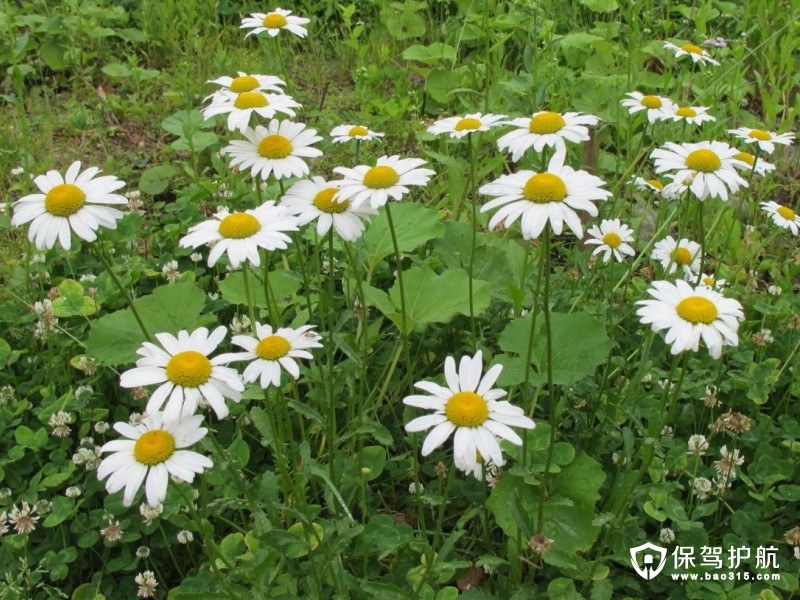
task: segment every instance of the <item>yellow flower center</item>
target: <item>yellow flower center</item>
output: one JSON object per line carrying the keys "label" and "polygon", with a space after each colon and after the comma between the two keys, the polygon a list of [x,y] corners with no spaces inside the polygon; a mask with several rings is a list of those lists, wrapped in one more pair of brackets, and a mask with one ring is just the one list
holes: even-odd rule
{"label": "yellow flower center", "polygon": [[258,144],[258,151],[261,156],[271,159],[283,159],[290,155],[293,149],[291,142],[286,138],[280,135],[268,135]]}
{"label": "yellow flower center", "polygon": [[529,127],[529,132],[537,134],[551,134],[557,132],[565,126],[565,121],[559,113],[549,112],[543,112],[535,116],[530,120]]}
{"label": "yellow flower center", "polygon": [[755,157],[751,153],[745,152],[738,152],[733,158],[746,163],[751,166],[753,166],[755,162]]}
{"label": "yellow flower center", "polygon": [[348,208],[349,204],[348,200],[339,201],[334,199],[334,196],[340,191],[336,188],[327,188],[317,193],[313,200],[313,205],[320,210],[327,213],[336,214],[342,213]]}
{"label": "yellow flower center", "polygon": [[53,215],[61,217],[67,217],[77,212],[85,204],[85,193],[76,185],[66,183],[54,186],[46,195],[45,200],[45,208],[47,212]]}
{"label": "yellow flower center", "polygon": [[749,137],[762,141],[769,141],[772,137],[771,133],[766,131],[757,129],[754,129],[750,131]]}
{"label": "yellow flower center", "polygon": [[699,323],[710,324],[717,318],[718,312],[714,303],[706,298],[699,296],[692,296],[684,299],[679,302],[676,308],[678,315],[685,320],[691,323]]}
{"label": "yellow flower center", "polygon": [[475,130],[481,127],[482,125],[481,121],[475,118],[461,118],[456,124],[454,128],[456,131]]}
{"label": "yellow flower center", "polygon": [[253,91],[260,85],[258,81],[255,77],[248,75],[235,77],[229,87],[234,93],[240,94]]}
{"label": "yellow flower center", "polygon": [[613,232],[609,232],[603,236],[602,240],[604,244],[613,249],[616,249],[621,243],[621,237],[617,233]]}
{"label": "yellow flower center", "polygon": [[255,352],[258,357],[267,360],[277,360],[287,355],[291,348],[290,344],[283,336],[273,335],[260,340],[258,344]]}
{"label": "yellow flower center", "polygon": [[794,221],[796,217],[796,213],[791,209],[787,207],[783,206],[779,206],[776,211],[779,215],[785,219],[790,221]]}
{"label": "yellow flower center", "polygon": [[670,255],[671,259],[676,263],[682,265],[689,265],[692,261],[692,256],[689,250],[682,247],[677,247]]}
{"label": "yellow flower center", "polygon": [[549,173],[540,173],[531,177],[526,183],[523,192],[524,198],[532,202],[540,204],[556,202],[562,201],[567,196],[567,189],[563,180],[556,175]]}
{"label": "yellow flower center", "polygon": [[707,173],[715,171],[720,168],[722,163],[718,155],[713,151],[706,149],[700,149],[692,152],[686,157],[685,162],[686,166],[692,170]]}
{"label": "yellow flower center", "polygon": [[689,118],[697,116],[697,114],[695,110],[689,107],[679,107],[676,111],[676,115],[682,117],[689,117]]}
{"label": "yellow flower center", "polygon": [[234,106],[239,109],[250,109],[268,106],[268,101],[266,97],[263,93],[255,91],[247,91],[239,94],[234,102]]}
{"label": "yellow flower center", "polygon": [[178,385],[191,388],[198,387],[204,383],[209,379],[211,373],[212,367],[210,362],[206,356],[198,352],[190,350],[178,353],[171,358],[167,364],[166,370],[166,374],[169,380]]}
{"label": "yellow flower center", "polygon": [[660,181],[653,179],[649,180],[647,180],[647,184],[648,183],[659,190],[663,190],[664,186]]}
{"label": "yellow flower center", "polygon": [[647,95],[642,98],[641,103],[644,106],[649,109],[656,109],[662,107],[662,102],[660,98],[656,96],[652,95]]}
{"label": "yellow flower center", "polygon": [[715,287],[716,282],[715,278],[711,277],[704,277],[702,282],[711,287]]}
{"label": "yellow flower center", "polygon": [[234,213],[225,217],[220,223],[218,231],[223,237],[231,239],[241,239],[250,237],[261,230],[261,225],[257,218],[250,214],[246,213]]}
{"label": "yellow flower center", "polygon": [[383,189],[388,188],[396,184],[399,180],[399,175],[392,167],[382,165],[373,167],[364,175],[364,185],[373,189]]}
{"label": "yellow flower center", "polygon": [[680,47],[682,50],[688,53],[702,55],[703,51],[699,46],[691,44],[686,44]]}
{"label": "yellow flower center", "polygon": [[162,463],[171,457],[175,449],[175,440],[172,434],[163,430],[150,430],[140,436],[136,442],[133,450],[135,459],[140,463],[150,466],[152,466]]}
{"label": "yellow flower center", "polygon": [[369,132],[367,128],[362,126],[354,126],[348,131],[348,136],[352,137],[359,136],[367,136]]}
{"label": "yellow flower center", "polygon": [[270,13],[264,18],[263,22],[263,26],[269,29],[274,29],[281,28],[287,25],[287,19],[282,15],[278,13]]}
{"label": "yellow flower center", "polygon": [[445,406],[445,414],[450,422],[460,427],[476,427],[485,422],[488,418],[488,406],[485,400],[480,396],[473,392],[459,392],[450,397]]}

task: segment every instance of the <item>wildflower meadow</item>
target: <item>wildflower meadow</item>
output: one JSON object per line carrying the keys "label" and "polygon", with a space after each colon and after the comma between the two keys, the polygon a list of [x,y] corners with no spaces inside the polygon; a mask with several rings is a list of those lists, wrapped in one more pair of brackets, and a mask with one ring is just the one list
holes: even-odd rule
{"label": "wildflower meadow", "polygon": [[278,5],[244,0],[4,0],[0,5],[0,189],[0,598],[94,600],[136,598],[183,600],[293,598],[432,600],[788,599],[800,597],[800,369],[800,219],[797,138],[800,78],[800,0],[299,0]]}

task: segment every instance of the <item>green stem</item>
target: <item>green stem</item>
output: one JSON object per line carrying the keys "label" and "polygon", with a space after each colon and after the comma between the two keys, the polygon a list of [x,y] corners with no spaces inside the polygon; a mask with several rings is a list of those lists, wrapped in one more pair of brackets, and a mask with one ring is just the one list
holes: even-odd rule
{"label": "green stem", "polygon": [[99,245],[95,245],[96,254],[103,263],[106,270],[118,289],[125,299],[145,337],[149,343],[153,341],[134,303],[132,296],[114,271],[113,266],[108,256],[103,248]]}
{"label": "green stem", "polygon": [[337,429],[336,418],[336,407],[334,395],[334,334],[335,322],[334,289],[335,278],[334,267],[334,231],[332,226],[328,234],[328,296],[327,300],[328,328],[329,336],[326,345],[328,368],[328,423],[327,430],[330,453],[329,468],[331,481],[336,481],[335,469],[336,451],[336,433]]}
{"label": "green stem", "polygon": [[406,298],[400,252],[395,228],[391,212],[390,203],[386,203],[386,213],[394,250],[398,282],[400,294],[401,314],[401,326],[400,330],[402,346],[405,353],[406,363],[406,370],[410,367],[411,363],[408,345],[408,336],[409,330],[408,315],[406,305]]}
{"label": "green stem", "polygon": [[469,177],[466,196],[466,200],[469,201],[471,195],[472,219],[472,229],[471,246],[468,269],[469,271],[469,305],[470,323],[473,347],[477,349],[478,344],[474,308],[474,264],[476,249],[478,223],[477,214],[477,203],[474,194],[475,174],[474,153],[472,140],[472,136],[468,134],[467,139],[469,170]]}

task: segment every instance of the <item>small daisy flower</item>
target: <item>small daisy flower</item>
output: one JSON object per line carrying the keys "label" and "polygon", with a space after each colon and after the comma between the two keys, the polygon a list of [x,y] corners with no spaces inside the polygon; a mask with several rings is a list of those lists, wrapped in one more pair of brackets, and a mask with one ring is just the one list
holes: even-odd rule
{"label": "small daisy flower", "polygon": [[283,28],[301,38],[305,38],[307,34],[307,30],[304,26],[310,22],[310,19],[293,15],[291,11],[279,8],[275,8],[271,13],[252,13],[249,17],[245,17],[241,22],[240,29],[251,29],[245,36],[256,35],[266,32],[270,37],[276,37]]}
{"label": "small daisy flower", "polygon": [[176,337],[168,333],[158,333],[154,335],[162,347],[146,341],[136,352],[142,357],[137,362],[137,367],[122,373],[120,383],[121,387],[130,388],[152,385],[160,385],[148,400],[147,413],[159,411],[166,401],[164,419],[176,419],[182,414],[192,414],[201,402],[210,405],[220,420],[230,413],[224,398],[239,402],[244,386],[236,370],[223,366],[227,361],[224,355],[210,359],[209,355],[214,352],[227,333],[226,327],[220,326],[210,333],[204,326],[190,333],[185,330],[179,331]]}
{"label": "small daisy flower", "polygon": [[120,421],[114,424],[114,429],[125,438],[108,442],[102,446],[101,451],[113,453],[103,459],[98,469],[98,480],[107,478],[106,487],[108,493],[112,494],[124,488],[123,505],[130,506],[136,493],[144,482],[148,505],[158,505],[164,501],[167,493],[168,477],[172,475],[188,483],[193,482],[194,476],[213,466],[212,461],[203,455],[186,449],[205,437],[208,430],[200,426],[204,417],[200,415],[185,416],[177,420],[165,420],[160,412],[153,412],[144,418],[136,427]]}
{"label": "small daisy flower", "polygon": [[638,190],[642,191],[647,190],[655,192],[658,195],[662,195],[665,185],[658,180],[654,179],[645,179],[642,177],[636,177],[629,182]]}
{"label": "small daisy flower", "polygon": [[717,197],[727,201],[729,193],[736,193],[740,187],[747,187],[748,183],[735,171],[735,156],[738,151],[724,142],[706,142],[679,144],[668,142],[661,148],[655,149],[650,156],[654,159],[656,173],[675,171],[675,179],[682,181],[688,176],[692,178],[689,188],[699,200],[704,200],[708,197]]}
{"label": "small daisy flower", "polygon": [[684,56],[689,56],[694,64],[700,63],[703,64],[710,64],[718,67],[720,63],[711,57],[707,52],[697,45],[687,43],[679,47],[669,42],[665,42],[663,47],[672,51],[676,58],[680,58]]}
{"label": "small daisy flower", "polygon": [[475,113],[460,117],[453,117],[442,119],[437,121],[427,128],[427,132],[436,135],[448,134],[452,138],[459,139],[473,132],[487,131],[491,128],[503,124],[501,120],[506,118],[506,115],[500,115]]}
{"label": "small daisy flower", "polygon": [[620,101],[620,104],[628,109],[629,114],[634,114],[645,110],[649,123],[653,124],[658,120],[664,110],[673,108],[673,102],[669,98],[653,95],[645,95],[637,91],[626,93],[628,97]]}
{"label": "small daisy flower", "polygon": [[761,207],[773,221],[779,227],[790,230],[793,235],[797,236],[800,231],[800,217],[795,211],[788,207],[779,204],[773,201],[769,201],[760,203]]}
{"label": "small daisy flower", "polygon": [[562,114],[549,111],[536,112],[531,118],[517,118],[504,123],[518,128],[508,133],[499,138],[497,144],[500,151],[509,150],[513,161],[518,162],[529,148],[533,147],[535,152],[540,152],[546,147],[553,147],[558,155],[564,155],[566,151],[566,142],[579,143],[590,139],[587,126],[594,126],[599,122],[599,118],[592,115],[586,115],[576,112],[569,112]]}
{"label": "small daisy flower", "polygon": [[409,186],[425,186],[436,172],[430,169],[418,168],[427,163],[422,158],[403,158],[395,155],[380,157],[374,166],[361,165],[354,168],[336,167],[333,171],[345,178],[337,183],[339,190],[338,201],[349,200],[356,209],[366,203],[376,210],[385,205],[389,199],[399,201],[410,191]]}
{"label": "small daisy flower", "polygon": [[283,86],[285,86],[285,82],[279,77],[269,75],[249,74],[239,71],[237,77],[223,76],[213,80],[209,80],[206,82],[217,85],[221,88],[206,98],[206,100],[215,96],[222,91],[227,91],[233,94],[239,94],[257,91],[284,94]]}
{"label": "small daisy flower", "polygon": [[680,268],[688,278],[692,278],[699,274],[702,250],[699,244],[684,238],[677,242],[671,235],[655,243],[651,255],[652,260],[659,261],[668,274],[673,274]]}
{"label": "small daisy flower", "polygon": [[239,93],[235,93],[227,90],[223,90],[213,94],[211,104],[202,111],[204,119],[208,120],[218,115],[227,114],[227,127],[229,131],[237,130],[244,134],[248,128],[253,114],[268,119],[275,117],[280,112],[293,118],[296,114],[293,109],[302,106],[289,96],[281,93],[275,94],[257,90]]}
{"label": "small daisy flower", "polygon": [[462,356],[458,370],[453,357],[447,357],[444,368],[447,388],[425,380],[415,383],[415,387],[430,395],[408,395],[402,402],[408,406],[435,411],[431,414],[416,418],[405,425],[406,431],[412,433],[432,429],[423,442],[421,454],[427,456],[454,434],[453,447],[454,459],[461,470],[475,471],[478,455],[496,465],[503,465],[504,461],[498,438],[506,440],[516,445],[522,445],[522,440],[512,428],[535,429],[535,423],[525,415],[522,409],[499,399],[506,395],[506,391],[492,387],[502,371],[502,365],[494,365],[483,375],[482,352],[478,351],[474,357]]}
{"label": "small daisy flower", "polygon": [[599,226],[592,226],[587,233],[593,238],[586,241],[587,244],[599,246],[593,251],[592,255],[596,255],[603,252],[603,262],[608,262],[613,254],[614,258],[619,262],[623,262],[626,256],[635,256],[635,251],[629,243],[634,241],[632,229],[618,219],[612,220],[603,220]]}
{"label": "small daisy flower", "polygon": [[24,196],[15,202],[11,225],[18,226],[31,222],[28,232],[28,238],[40,250],[54,247],[57,240],[66,251],[70,249],[72,232],[85,241],[92,242],[97,239],[97,232],[101,226],[114,230],[117,222],[125,213],[106,205],[127,205],[128,201],[124,196],[113,193],[124,186],[124,182],[113,176],[95,177],[101,170],[93,166],[81,172],[81,163],[77,161],[72,163],[64,175],[52,170],[35,178],[34,182],[41,192]]}
{"label": "small daisy flower", "polygon": [[314,325],[305,325],[296,329],[282,328],[275,330],[269,325],[255,322],[257,337],[246,335],[240,335],[232,337],[232,343],[243,348],[245,352],[227,354],[225,359],[232,361],[251,360],[242,375],[247,383],[258,381],[264,390],[271,386],[279,387],[281,382],[281,370],[284,370],[296,380],[300,374],[299,366],[296,359],[310,360],[314,357],[308,350],[312,348],[322,348],[321,337],[313,329]]}
{"label": "small daisy flower", "polygon": [[271,201],[267,201],[257,208],[240,212],[229,213],[226,209],[214,214],[213,218],[198,224],[190,228],[187,235],[180,240],[179,247],[196,248],[210,243],[214,244],[209,253],[208,266],[213,267],[223,254],[227,254],[232,268],[237,269],[245,261],[256,267],[261,266],[259,247],[269,251],[286,249],[292,240],[285,232],[298,231],[298,220],[288,209]]}
{"label": "small daisy flower", "polygon": [[775,144],[792,145],[795,138],[795,134],[789,133],[778,134],[760,129],[743,128],[727,130],[729,133],[749,143],[756,143],[761,150],[771,155],[775,150]]}
{"label": "small daisy flower", "polygon": [[557,236],[562,233],[564,223],[579,238],[584,235],[578,211],[584,211],[595,217],[599,212],[593,202],[611,197],[611,192],[602,188],[605,183],[599,178],[584,171],[577,171],[568,166],[560,164],[559,156],[554,156],[546,172],[539,173],[525,170],[503,176],[479,189],[480,194],[496,197],[481,208],[481,213],[500,207],[490,220],[488,227],[491,231],[501,222],[507,229],[519,218],[524,239],[538,238],[548,222]]}
{"label": "small daisy flower", "polygon": [[316,229],[319,236],[324,236],[333,227],[335,232],[344,240],[351,242],[356,240],[362,236],[365,229],[365,221],[369,221],[370,216],[376,215],[377,211],[368,206],[354,208],[348,200],[339,201],[338,196],[339,190],[334,183],[327,182],[321,177],[314,177],[310,180],[301,180],[294,184],[281,199],[281,204],[298,217],[300,227],[317,219]]}
{"label": "small daisy flower", "polygon": [[664,341],[671,346],[671,353],[675,355],[687,350],[698,351],[701,338],[715,360],[720,357],[723,346],[738,346],[738,323],[744,319],[742,307],[738,301],[726,298],[719,293],[706,286],[693,287],[685,281],[678,280],[674,283],[666,281],[655,281],[647,292],[653,298],[636,302],[641,307],[636,311],[642,324],[649,325],[656,332],[668,330]]}
{"label": "small daisy flower", "polygon": [[[727,281],[724,279],[718,279],[712,274],[708,274],[704,273],[700,276],[698,285],[702,285],[717,290],[721,289],[727,285]],[[690,279],[688,275],[686,277],[688,281],[693,281],[697,278],[692,275]]]}
{"label": "small daisy flower", "polygon": [[362,125],[340,125],[331,130],[330,135],[334,143],[345,143],[354,140],[369,141],[380,138],[385,136],[385,133],[375,132]]}
{"label": "small daisy flower", "polygon": [[260,177],[266,181],[271,174],[277,179],[292,177],[302,177],[309,174],[309,168],[304,159],[322,156],[322,152],[311,145],[322,140],[315,129],[307,129],[305,124],[273,119],[268,127],[258,126],[254,129],[249,128],[242,131],[247,140],[233,140],[223,151],[232,157],[230,165],[241,170],[249,169],[252,177]]}
{"label": "small daisy flower", "polygon": [[712,121],[716,121],[716,118],[708,113],[709,107],[699,107],[701,106],[692,107],[673,105],[661,111],[660,120],[672,120],[673,122],[682,121],[694,125],[702,125],[703,122]]}
{"label": "small daisy flower", "polygon": [[775,165],[765,161],[760,156],[757,160],[753,154],[746,152],[739,152],[734,155],[734,167],[744,172],[752,172],[755,165],[755,173],[762,176],[776,169]]}

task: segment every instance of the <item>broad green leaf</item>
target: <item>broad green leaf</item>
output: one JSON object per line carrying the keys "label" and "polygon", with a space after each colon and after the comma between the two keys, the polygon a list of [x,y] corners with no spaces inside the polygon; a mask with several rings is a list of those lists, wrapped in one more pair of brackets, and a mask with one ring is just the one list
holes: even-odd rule
{"label": "broad green leaf", "polygon": [[214,122],[210,120],[206,121],[200,111],[193,109],[188,110],[181,110],[162,120],[162,128],[168,132],[178,137],[186,137],[201,129],[214,128]]}
{"label": "broad green leaf", "polygon": [[585,6],[592,11],[605,13],[614,11],[620,9],[617,0],[579,0],[581,4]]}
{"label": "broad green leaf", "polygon": [[456,53],[455,48],[447,44],[437,42],[426,46],[417,44],[409,47],[403,52],[402,57],[406,60],[422,62],[428,64],[434,64],[440,61],[452,62],[455,58]]}
{"label": "broad green leaf", "polygon": [[139,182],[139,189],[144,192],[151,195],[157,195],[165,191],[169,185],[170,179],[177,174],[177,169],[170,165],[159,165],[161,166],[152,167],[146,170],[142,175]]}
{"label": "broad green leaf", "polygon": [[58,286],[60,295],[52,303],[53,314],[57,317],[64,318],[78,316],[88,316],[97,312],[100,309],[94,299],[84,295],[84,289],[82,285],[76,281],[67,278]]}
{"label": "broad green leaf", "polygon": [[[269,280],[270,288],[275,301],[280,304],[285,299],[298,291],[300,283],[291,273],[282,269],[270,271]],[[224,299],[231,303],[244,305],[248,304],[245,292],[244,277],[241,271],[237,271],[230,274],[218,284],[219,289]],[[269,308],[265,294],[260,272],[251,272],[250,280],[252,287],[253,301],[255,306],[262,308]]]}
{"label": "broad green leaf", "polygon": [[[409,203],[399,203],[393,205],[391,209],[400,252],[410,252],[424,243],[441,235],[445,229],[440,221],[438,213],[419,204]],[[364,244],[369,264],[371,269],[384,258],[392,254],[394,250],[390,231],[385,211],[381,211],[367,230],[364,236]]]}
{"label": "broad green leaf", "polygon": [[23,425],[17,428],[14,433],[15,438],[19,446],[36,450],[44,448],[48,440],[48,436],[46,430],[42,428],[37,429],[35,432],[28,427]]}
{"label": "broad green leaf", "polygon": [[599,41],[603,41],[603,38],[586,32],[575,32],[564,36],[560,41],[560,47],[567,62],[568,66],[578,68],[583,67],[590,56],[594,52],[593,44]]}

